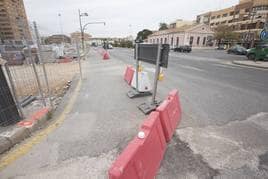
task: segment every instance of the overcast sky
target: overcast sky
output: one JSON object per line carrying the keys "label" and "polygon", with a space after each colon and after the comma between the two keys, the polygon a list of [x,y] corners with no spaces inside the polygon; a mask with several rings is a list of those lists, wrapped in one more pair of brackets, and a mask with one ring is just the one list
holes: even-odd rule
{"label": "overcast sky", "polygon": [[[30,22],[36,21],[40,29],[41,35],[59,34],[61,31],[60,24],[62,23],[63,32],[66,34],[79,30],[78,9],[89,14],[89,17],[83,17],[83,23],[94,21],[105,21],[107,26],[99,25],[89,25],[86,31],[96,37],[124,37],[130,35],[136,35],[137,32],[145,28],[153,30],[157,29],[160,22],[165,22],[169,23],[177,19],[194,20],[198,14],[213,10],[217,10],[221,8],[228,7],[237,4],[239,0],[24,0],[27,15]],[[60,12],[61,17],[57,16]]]}

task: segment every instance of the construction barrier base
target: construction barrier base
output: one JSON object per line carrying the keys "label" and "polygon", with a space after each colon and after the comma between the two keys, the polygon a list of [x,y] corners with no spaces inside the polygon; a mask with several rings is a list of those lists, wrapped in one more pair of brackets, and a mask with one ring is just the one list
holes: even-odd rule
{"label": "construction barrier base", "polygon": [[146,115],[150,114],[152,111],[156,111],[154,110],[159,106],[160,102],[156,102],[152,104],[151,102],[147,102],[143,103],[137,107]]}
{"label": "construction barrier base", "polygon": [[152,95],[152,93],[150,91],[146,92],[138,92],[137,90],[133,89],[131,89],[127,94],[128,97],[132,99],[135,98],[144,97]]}

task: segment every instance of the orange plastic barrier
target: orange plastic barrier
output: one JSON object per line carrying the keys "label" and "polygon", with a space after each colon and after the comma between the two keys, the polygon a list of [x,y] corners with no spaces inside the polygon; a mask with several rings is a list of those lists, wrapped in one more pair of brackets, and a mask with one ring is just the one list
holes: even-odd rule
{"label": "orange plastic barrier", "polygon": [[166,100],[164,100],[160,106],[156,109],[160,114],[161,123],[162,125],[164,134],[167,142],[169,142],[171,139],[175,131],[177,126],[181,119],[181,109],[179,97],[178,92],[177,90],[174,90],[170,92]]}
{"label": "orange plastic barrier", "polygon": [[135,72],[133,67],[131,66],[127,66],[124,76],[124,80],[128,83],[127,84],[131,85],[132,80],[133,78],[134,72]]}
{"label": "orange plastic barrier", "polygon": [[106,50],[105,53],[103,55],[103,60],[106,60],[110,59],[110,56],[108,52]]}
{"label": "orange plastic barrier", "polygon": [[109,179],[153,179],[157,173],[157,172],[166,149],[166,143],[161,124],[158,112],[152,112],[145,121],[140,129],[138,136],[133,139],[112,165],[108,172],[109,176]]}

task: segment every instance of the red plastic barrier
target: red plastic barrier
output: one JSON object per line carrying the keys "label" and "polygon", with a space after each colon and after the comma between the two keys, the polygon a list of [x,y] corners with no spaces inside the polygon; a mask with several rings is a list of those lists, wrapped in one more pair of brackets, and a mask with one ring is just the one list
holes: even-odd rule
{"label": "red plastic barrier", "polygon": [[139,136],[134,138],[116,160],[112,165],[109,171],[109,179],[153,179],[157,173],[157,172],[166,149],[166,143],[161,124],[158,112],[152,112],[148,117],[146,121],[145,121],[140,129]]}
{"label": "red plastic barrier", "polygon": [[127,83],[127,84],[131,85],[132,80],[133,78],[134,72],[135,72],[133,67],[129,66],[127,66],[124,77],[124,79]]}
{"label": "red plastic barrier", "polygon": [[33,114],[34,115],[31,115],[29,119],[21,121],[17,123],[18,126],[31,127],[35,121],[39,120],[40,119],[46,115],[49,111],[49,108],[45,108],[41,109]]}
{"label": "red plastic barrier", "polygon": [[49,111],[49,109],[48,108],[44,108],[40,110],[33,114],[31,117],[32,120],[37,120],[45,116]]}
{"label": "red plastic barrier", "polygon": [[103,55],[103,60],[107,60],[110,59],[110,56],[108,52],[106,51]]}
{"label": "red plastic barrier", "polygon": [[165,100],[163,102],[156,110],[157,111],[160,113],[160,118],[163,129],[164,134],[167,142],[169,142],[171,139],[177,126],[181,119],[181,109],[180,102],[177,89],[170,92],[168,98]]}
{"label": "red plastic barrier", "polygon": [[176,98],[174,99],[174,103],[175,101],[177,106],[178,106],[179,110],[179,115],[180,113],[179,120],[181,118],[181,114],[182,110],[181,108],[179,94],[178,90],[175,89],[173,90],[169,93],[167,98],[168,100],[172,100],[172,98]]}

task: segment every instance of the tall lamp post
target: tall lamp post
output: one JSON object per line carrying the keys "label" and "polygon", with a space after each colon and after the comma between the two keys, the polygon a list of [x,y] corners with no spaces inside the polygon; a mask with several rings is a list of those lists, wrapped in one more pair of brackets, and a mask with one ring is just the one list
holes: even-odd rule
{"label": "tall lamp post", "polygon": [[103,22],[90,22],[83,25],[82,26],[82,22],[81,17],[84,16],[88,16],[88,13],[82,13],[81,14],[80,9],[78,10],[79,16],[80,29],[81,33],[81,41],[83,52],[85,51],[84,36],[84,32],[87,26],[91,24],[104,24],[104,25],[107,23]]}

